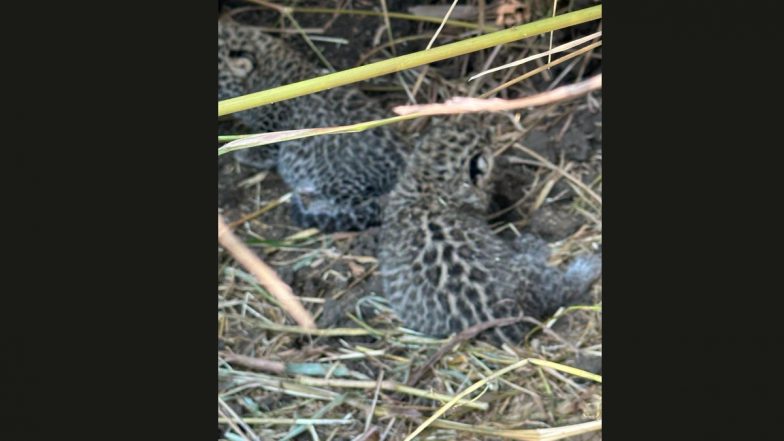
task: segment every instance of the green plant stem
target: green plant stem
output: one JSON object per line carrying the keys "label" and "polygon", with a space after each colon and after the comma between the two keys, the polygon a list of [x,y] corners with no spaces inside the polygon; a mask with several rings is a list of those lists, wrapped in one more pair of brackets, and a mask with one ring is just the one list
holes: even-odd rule
{"label": "green plant stem", "polygon": [[378,62],[266,90],[221,101],[218,104],[218,117],[260,106],[309,94],[404,70],[525,38],[601,18],[602,14],[602,4],[584,9],[481,36]]}

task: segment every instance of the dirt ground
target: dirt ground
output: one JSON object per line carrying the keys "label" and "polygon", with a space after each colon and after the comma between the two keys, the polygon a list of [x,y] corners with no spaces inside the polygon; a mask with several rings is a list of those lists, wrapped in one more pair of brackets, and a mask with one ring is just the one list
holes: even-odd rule
{"label": "dirt ground", "polygon": [[[496,163],[493,180],[493,206],[487,216],[499,235],[509,239],[528,230],[549,241],[557,264],[582,251],[601,252],[601,202],[602,132],[601,93],[595,93],[570,102],[488,118],[486,123],[496,126]],[[377,269],[377,228],[358,233],[323,234],[301,230],[291,223],[288,203],[284,202],[238,226],[236,231],[288,283],[316,318],[320,329],[355,328],[361,323],[374,329],[391,329],[399,324],[384,303]],[[219,351],[286,363],[338,361],[357,376],[375,380],[383,370],[386,380],[405,383],[406,372],[425,360],[439,345],[434,343],[406,344],[372,335],[331,337],[315,337],[276,331],[258,323],[292,324],[270,298],[257,287],[221,249],[218,256],[219,311]],[[601,385],[578,377],[527,367],[508,379],[511,389],[490,390],[482,401],[501,403],[485,413],[456,409],[447,414],[449,420],[501,428],[536,429],[574,424],[601,418]],[[416,386],[452,395],[478,379],[476,366],[486,366],[485,374],[503,366],[486,357],[479,363],[472,351],[541,358],[601,374],[601,311],[579,310],[562,315],[548,331],[534,334],[524,348],[498,350],[478,341],[443,358],[430,377]],[[244,385],[237,373],[224,363],[219,390],[232,410],[244,418],[260,417],[341,418],[350,413],[356,421],[348,425],[311,425],[321,439],[352,439],[362,434],[366,416],[361,405],[339,404],[318,416],[329,401],[312,391],[284,392],[285,386],[249,388],[241,393],[228,392]],[[289,191],[274,171],[262,172],[239,165],[229,154],[218,159],[219,209],[230,223],[279,201]],[[351,44],[315,43],[338,70],[353,67],[374,47],[387,40],[379,18],[342,16],[331,22],[325,35],[347,39]],[[441,404],[435,401],[387,391],[376,399],[390,413],[373,421],[378,430],[374,439],[386,431],[386,439],[401,439]],[[423,89],[435,101],[469,92],[465,72],[475,72],[489,59],[490,49],[469,57],[432,64],[428,73],[429,84]],[[601,72],[601,48],[591,58],[579,57],[512,87],[498,97],[513,97],[545,90],[556,82],[566,85]],[[396,20],[392,22],[395,37],[431,32],[435,25]],[[441,428],[428,431],[427,439],[503,439]],[[252,425],[260,439],[283,439],[293,425]],[[554,45],[597,30],[597,21],[555,33]],[[521,43],[509,45],[493,60],[492,67],[533,49]],[[388,106],[407,102],[406,94],[401,91],[367,92]],[[333,17],[316,14],[295,15],[302,27],[321,27]],[[373,399],[374,389],[335,389],[368,405]],[[392,75],[361,85],[367,88],[400,86],[400,79]],[[275,13],[245,13],[243,21],[269,24]],[[400,55],[424,48],[427,40],[402,44],[395,49]],[[400,11],[423,2],[387,0],[389,10]],[[219,134],[242,133],[229,121],[219,123]],[[425,120],[400,124],[405,132],[420,131]],[[311,51],[295,34],[286,39],[304,53]],[[286,375],[256,373],[259,384],[269,381],[268,374],[282,382]],[[378,2],[354,1],[354,9],[372,9]],[[477,87],[480,94],[500,82],[497,77]],[[594,305],[601,305],[601,282],[594,289]],[[567,439],[601,439],[600,431]],[[307,429],[289,439],[314,439]],[[227,439],[227,424],[219,424],[219,439]],[[450,29],[444,38],[458,38],[462,31]],[[378,52],[370,61],[392,56],[391,52]],[[400,78],[415,79],[421,68]],[[231,365],[237,371],[254,371],[246,366]],[[547,45],[545,36],[534,39],[537,45]],[[578,9],[594,2],[573,2]],[[230,6],[248,4],[227,1]]]}

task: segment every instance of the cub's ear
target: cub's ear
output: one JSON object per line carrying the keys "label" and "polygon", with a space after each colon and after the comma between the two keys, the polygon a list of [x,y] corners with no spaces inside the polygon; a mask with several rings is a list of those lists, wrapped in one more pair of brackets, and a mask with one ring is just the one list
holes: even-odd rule
{"label": "cub's ear", "polygon": [[227,65],[233,74],[239,77],[247,77],[256,67],[256,61],[254,56],[250,52],[242,50],[231,50],[229,53],[229,58],[227,61]]}

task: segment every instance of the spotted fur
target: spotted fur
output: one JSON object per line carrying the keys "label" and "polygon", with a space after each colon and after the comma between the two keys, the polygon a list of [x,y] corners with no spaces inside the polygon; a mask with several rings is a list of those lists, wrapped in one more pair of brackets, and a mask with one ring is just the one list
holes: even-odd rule
{"label": "spotted fur", "polygon": [[[324,231],[361,230],[380,223],[382,199],[394,186],[403,167],[408,144],[405,138],[392,127],[385,126],[359,133],[319,136],[236,152],[236,157],[242,163],[259,168],[275,168],[292,190],[292,213],[294,222],[303,227],[316,227]],[[219,19],[218,28],[218,99],[225,99],[314,77],[324,73],[283,41],[254,28]],[[342,125],[387,117],[379,103],[369,98],[355,87],[338,87],[330,90],[240,112],[234,115],[254,132],[261,132]]]}
{"label": "spotted fur", "polygon": [[[486,148],[488,135],[454,127],[455,123],[441,121],[419,141],[405,171],[389,197],[389,203],[384,212],[380,254],[381,272],[385,293],[391,305],[406,327],[434,336],[445,336],[481,322],[523,314],[541,318],[583,295],[600,273],[601,261],[596,255],[579,258],[565,271],[548,265],[549,249],[546,243],[534,236],[523,235],[514,243],[507,243],[494,234],[484,218],[488,203],[487,181],[492,169],[492,153]],[[494,340],[520,342],[528,325],[522,324],[490,330],[484,335]]]}

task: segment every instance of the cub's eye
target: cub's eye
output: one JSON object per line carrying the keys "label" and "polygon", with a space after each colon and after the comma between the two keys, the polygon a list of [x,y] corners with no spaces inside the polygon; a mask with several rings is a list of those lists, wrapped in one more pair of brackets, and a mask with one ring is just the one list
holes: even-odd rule
{"label": "cub's eye", "polygon": [[229,59],[227,63],[233,74],[239,76],[247,76],[250,72],[256,68],[256,60],[252,53],[242,50],[233,50],[229,52]]}
{"label": "cub's eye", "polygon": [[471,158],[469,165],[469,176],[472,183],[477,186],[481,185],[486,178],[489,171],[489,163],[487,158],[482,154],[477,154]]}

